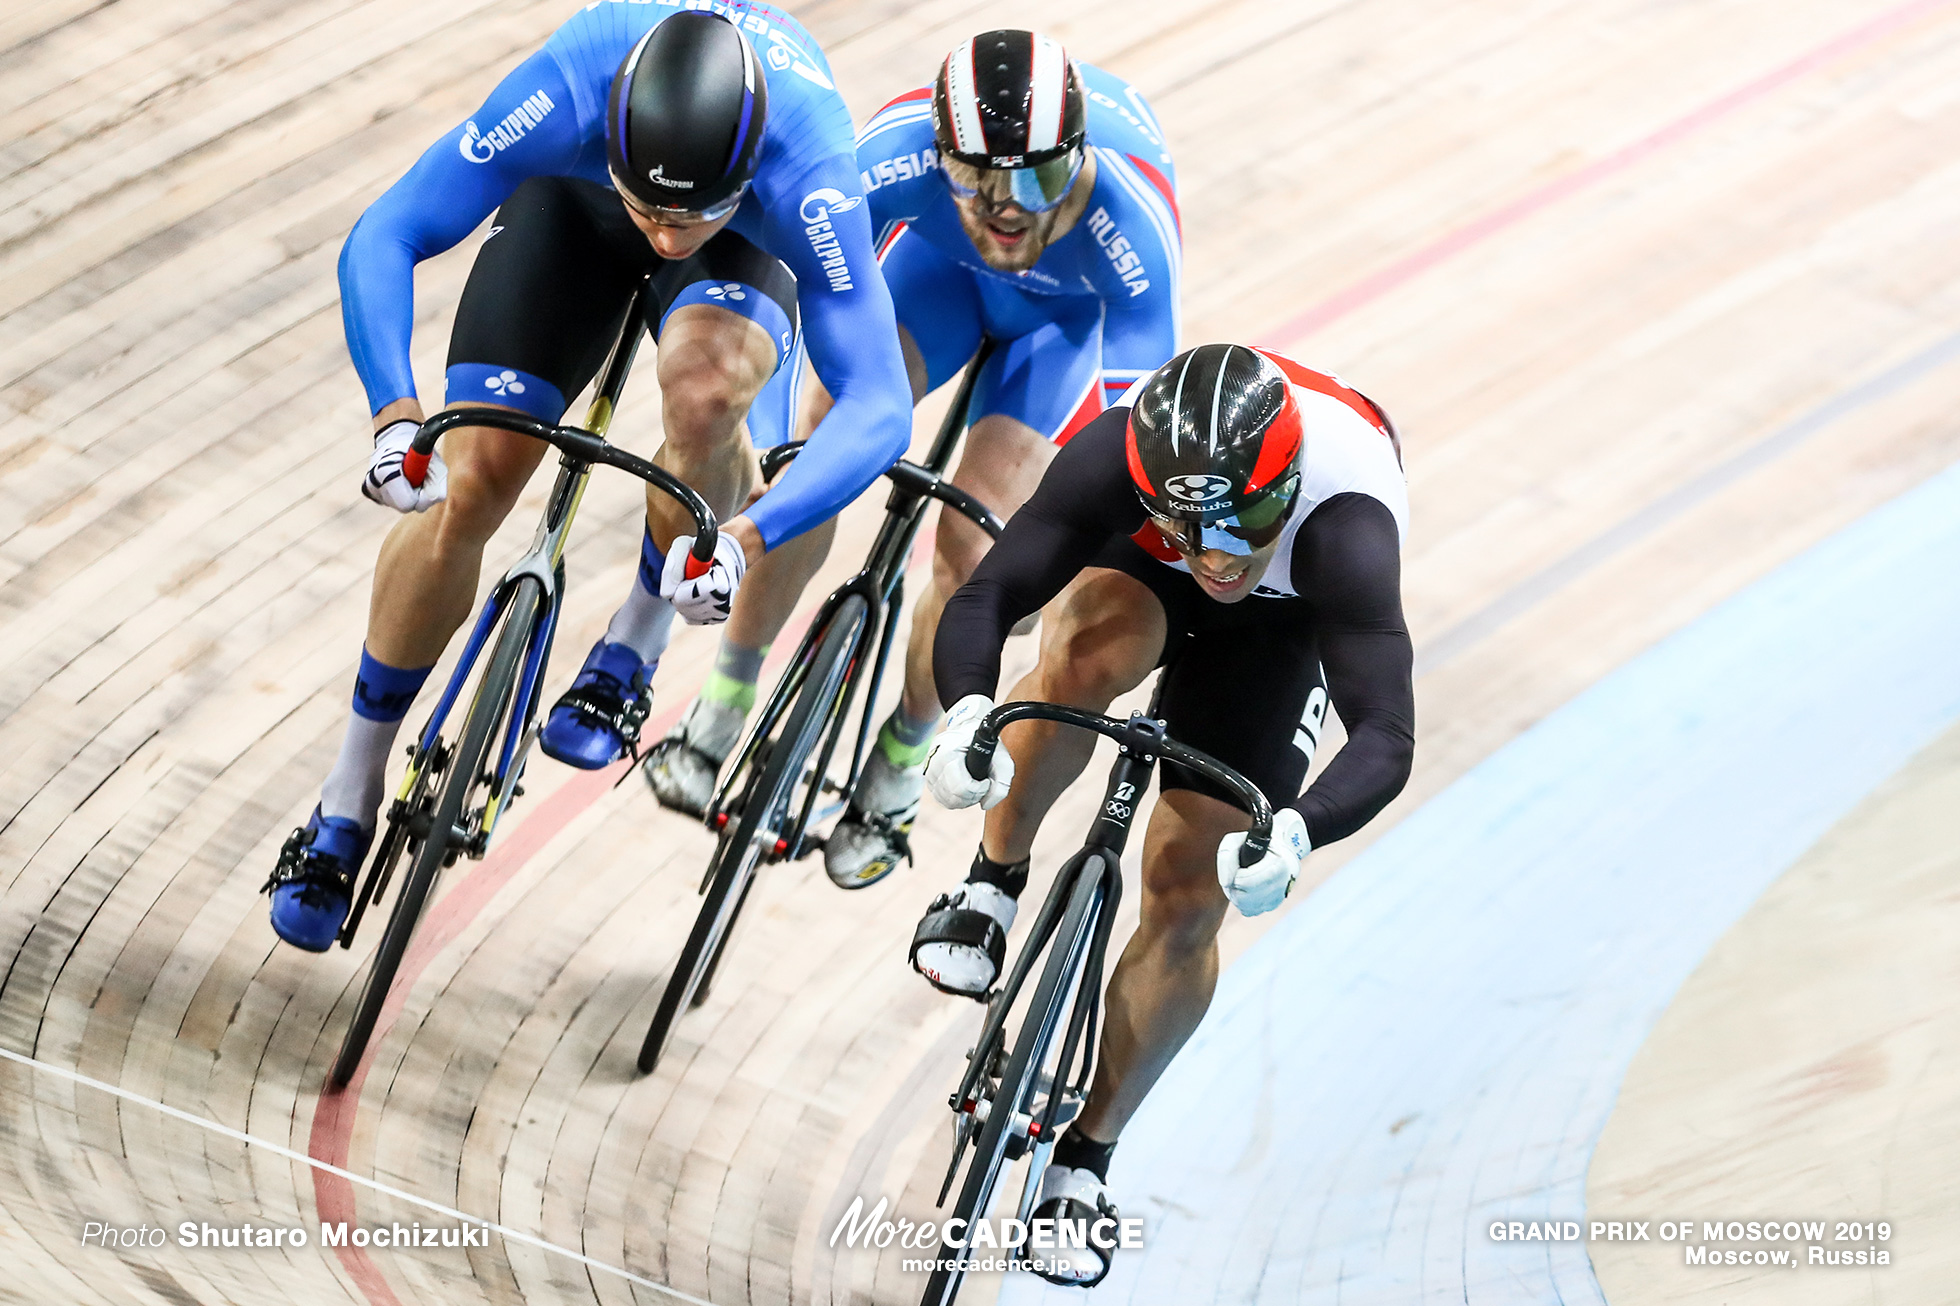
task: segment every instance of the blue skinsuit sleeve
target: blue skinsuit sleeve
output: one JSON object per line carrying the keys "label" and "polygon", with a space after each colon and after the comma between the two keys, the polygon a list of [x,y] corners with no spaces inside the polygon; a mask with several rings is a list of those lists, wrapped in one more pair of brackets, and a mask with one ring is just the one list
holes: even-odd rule
{"label": "blue skinsuit sleeve", "polygon": [[[416,393],[410,362],[415,264],[453,247],[479,225],[524,180],[535,175],[571,172],[582,141],[572,96],[554,58],[540,50],[518,65],[493,91],[474,116],[433,144],[400,180],[368,207],[351,231],[339,259],[339,279],[348,347],[373,412]],[[488,158],[480,163],[464,155],[464,148]],[[510,119],[515,113],[520,131],[513,140]],[[551,107],[537,118],[535,108],[548,100]],[[498,130],[509,143],[497,148]]]}
{"label": "blue skinsuit sleeve", "polygon": [[1168,274],[1161,285],[1154,281],[1149,292],[1135,298],[1123,297],[1106,302],[1103,332],[1104,406],[1112,405],[1139,375],[1147,375],[1173,357],[1178,349],[1176,302],[1178,287]]}
{"label": "blue skinsuit sleeve", "polygon": [[[1149,231],[1156,239],[1139,240],[1132,246],[1142,259],[1149,286],[1142,294],[1130,295],[1125,286],[1108,296],[1103,336],[1104,404],[1114,404],[1132,381],[1155,370],[1176,354],[1179,347],[1180,252],[1164,247],[1165,227],[1151,222],[1140,204],[1124,215],[1126,230],[1133,230],[1133,239]],[[1179,239],[1175,225],[1168,226],[1170,240]]]}
{"label": "blue skinsuit sleeve", "polygon": [[766,245],[790,267],[798,279],[801,326],[810,361],[835,403],[781,479],[746,514],[761,533],[765,548],[772,548],[836,515],[900,457],[910,444],[911,390],[900,353],[894,307],[873,250],[869,205],[860,200],[843,212],[826,212],[836,245],[828,268],[816,242],[831,248],[823,232],[813,236],[797,206],[822,188],[857,201],[861,188],[847,156],[819,163],[781,193],[782,198],[765,216]]}

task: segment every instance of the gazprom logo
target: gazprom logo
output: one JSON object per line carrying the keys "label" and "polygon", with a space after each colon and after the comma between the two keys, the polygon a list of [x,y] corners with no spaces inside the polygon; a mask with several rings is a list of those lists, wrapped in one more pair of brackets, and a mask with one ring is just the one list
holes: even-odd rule
{"label": "gazprom logo", "polygon": [[1203,503],[1218,499],[1230,490],[1230,480],[1221,476],[1206,474],[1188,474],[1169,478],[1166,482],[1166,488],[1173,498],[1196,503]]}
{"label": "gazprom logo", "polygon": [[837,189],[825,187],[816,189],[806,195],[801,202],[800,215],[807,225],[825,221],[830,214],[846,212],[857,207],[864,201],[859,197],[847,197]]}
{"label": "gazprom logo", "polygon": [[806,226],[806,234],[826,276],[830,290],[838,292],[854,289],[848,262],[837,239],[831,219],[833,214],[847,212],[863,203],[862,197],[848,196],[835,188],[823,187],[807,193],[800,204],[799,213]]}
{"label": "gazprom logo", "polygon": [[540,90],[529,97],[488,132],[483,132],[473,120],[467,122],[458,142],[459,153],[468,161],[480,164],[489,162],[497,153],[514,145],[541,122],[557,106],[544,91]]}

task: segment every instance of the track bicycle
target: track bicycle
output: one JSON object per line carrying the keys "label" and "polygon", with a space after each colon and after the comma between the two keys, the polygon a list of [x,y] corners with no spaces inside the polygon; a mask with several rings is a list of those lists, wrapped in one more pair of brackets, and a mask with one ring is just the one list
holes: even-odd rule
{"label": "track bicycle", "polygon": [[[704,499],[670,472],[607,443],[605,438],[641,338],[648,286],[644,281],[630,299],[582,427],[555,426],[517,412],[477,407],[450,409],[424,422],[404,459],[404,476],[419,486],[439,436],[462,426],[490,427],[530,436],[559,449],[559,471],[530,550],[503,575],[486,600],[455,669],[426,725],[408,750],[409,764],[337,942],[348,948],[368,909],[380,901],[404,856],[408,864],[328,1082],[332,1092],[344,1088],[357,1069],[424,907],[442,871],[462,856],[483,858],[498,823],[519,795],[527,755],[537,736],[542,685],[565,592],[564,554],[572,523],[595,464],[626,471],[664,492],[688,510],[696,529],[687,574],[702,575],[713,557],[718,525]],[[494,634],[495,643],[452,745],[442,729]],[[642,705],[616,724],[631,743],[647,712]]]}
{"label": "track bicycle", "polygon": [[[1104,958],[1122,887],[1120,861],[1134,817],[1159,759],[1174,761],[1225,788],[1251,816],[1254,823],[1239,853],[1241,866],[1251,866],[1265,855],[1271,837],[1272,807],[1258,787],[1234,770],[1167,737],[1159,712],[1162,679],[1148,709],[1122,721],[1096,712],[1043,702],[1019,701],[998,706],[978,727],[966,758],[969,775],[985,780],[1002,728],[1019,721],[1051,721],[1104,735],[1119,745],[1104,798],[1083,846],[1060,869],[1005,982],[988,994],[986,1016],[957,1090],[949,1098],[955,1125],[954,1151],[936,1204],[943,1206],[970,1148],[972,1155],[951,1217],[965,1229],[989,1214],[1002,1171],[1008,1162],[1031,1157],[1016,1215],[1026,1225],[1057,1134],[1079,1113],[1090,1083],[1102,995]],[[965,1249],[943,1240],[921,1306],[948,1306],[964,1278]],[[1045,950],[1046,962],[1011,1044],[1006,1026],[1023,987]]]}
{"label": "track bicycle", "polygon": [[[702,819],[720,835],[699,889],[704,902],[669,977],[637,1060],[642,1074],[654,1070],[679,1015],[703,1002],[760,866],[799,859],[823,847],[822,836],[811,832],[821,799],[830,794],[840,811],[855,791],[875,729],[875,706],[901,615],[906,565],[928,504],[935,499],[998,538],[1003,524],[988,508],[943,478],[963,433],[976,380],[995,345],[984,339],[964,374],[923,465],[901,460],[884,474],[894,485],[864,569],[826,596],[790,663],[732,757]],[[828,775],[860,686],[865,690],[858,729],[842,780]],[[801,451],[801,441],[767,450],[761,462],[766,482]]]}

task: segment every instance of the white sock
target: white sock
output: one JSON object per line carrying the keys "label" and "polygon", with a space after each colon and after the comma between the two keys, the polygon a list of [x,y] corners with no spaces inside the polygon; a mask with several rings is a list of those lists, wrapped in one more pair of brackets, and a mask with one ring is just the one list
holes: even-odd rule
{"label": "white sock", "polygon": [[636,579],[626,600],[614,615],[606,631],[605,639],[609,642],[622,644],[634,650],[643,663],[653,663],[661,656],[669,642],[675,611],[667,600],[651,593]]}
{"label": "white sock", "polygon": [[322,787],[320,804],[322,815],[353,820],[365,829],[374,828],[385,791],[387,761],[403,721],[377,721],[352,711],[337,761]]}

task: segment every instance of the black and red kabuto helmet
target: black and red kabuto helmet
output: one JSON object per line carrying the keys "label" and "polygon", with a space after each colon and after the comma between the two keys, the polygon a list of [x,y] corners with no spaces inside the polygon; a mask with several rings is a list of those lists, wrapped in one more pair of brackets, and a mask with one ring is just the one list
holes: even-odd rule
{"label": "black and red kabuto helmet", "polygon": [[1243,555],[1274,543],[1287,522],[1300,486],[1303,440],[1300,412],[1286,376],[1273,361],[1252,348],[1212,343],[1185,352],[1158,369],[1143,385],[1131,410],[1126,433],[1128,465],[1136,490],[1161,531],[1184,553],[1218,550]]}

